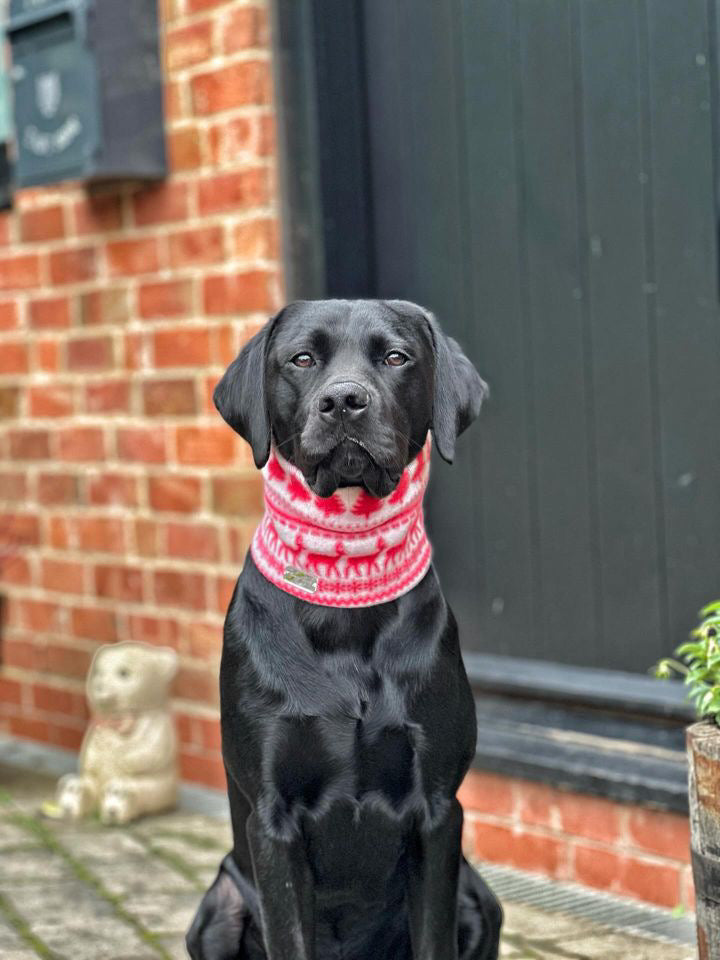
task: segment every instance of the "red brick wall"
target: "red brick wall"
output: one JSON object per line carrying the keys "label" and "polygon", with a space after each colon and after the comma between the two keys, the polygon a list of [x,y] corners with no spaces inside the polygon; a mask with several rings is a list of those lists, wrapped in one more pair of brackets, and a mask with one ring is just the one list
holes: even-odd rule
{"label": "red brick wall", "polygon": [[264,0],[167,0],[163,9],[170,177],[160,186],[124,184],[92,194],[76,183],[18,193],[14,211],[0,216],[0,557],[11,541],[13,555],[0,560],[0,594],[4,599],[0,677],[0,730],[72,748],[78,747],[85,722],[83,679],[92,653],[99,644],[125,639],[172,645],[182,658],[175,690],[185,778],[210,784],[222,784],[217,721],[217,673],[223,615],[260,507],[260,485],[245,446],[220,420],[211,406],[211,388],[242,343],[280,303],[278,232],[267,11]]}
{"label": "red brick wall", "polygon": [[472,772],[465,781],[459,795],[466,812],[464,841],[467,854],[471,857],[542,873],[552,877],[666,907],[683,906],[693,910],[694,898],[690,861],[689,821],[686,816],[656,811],[563,791],[547,786],[495,775]]}

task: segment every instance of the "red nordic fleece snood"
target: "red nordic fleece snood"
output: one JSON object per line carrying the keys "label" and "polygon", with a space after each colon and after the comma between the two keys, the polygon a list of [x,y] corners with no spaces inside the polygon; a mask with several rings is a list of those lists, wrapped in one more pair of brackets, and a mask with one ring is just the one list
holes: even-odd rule
{"label": "red nordic fleece snood", "polygon": [[328,498],[320,498],[312,492],[299,469],[289,463],[274,449],[263,471],[265,512],[251,544],[251,552],[257,568],[273,584],[296,597],[314,604],[337,607],[365,607],[393,600],[412,589],[427,572],[431,561],[431,549],[424,526],[423,499],[429,478],[431,442],[430,436],[423,449],[404,471],[394,492],[385,498],[375,498],[359,487],[340,488]]}

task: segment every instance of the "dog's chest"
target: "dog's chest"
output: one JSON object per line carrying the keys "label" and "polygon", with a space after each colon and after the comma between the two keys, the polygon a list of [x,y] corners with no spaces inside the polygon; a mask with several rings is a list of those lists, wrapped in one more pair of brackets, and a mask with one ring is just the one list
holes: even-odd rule
{"label": "dog's chest", "polygon": [[363,808],[371,808],[394,821],[426,812],[427,800],[423,786],[423,760],[427,742],[422,727],[407,714],[403,701],[396,691],[385,686],[360,700],[358,716],[306,717],[276,718],[263,761],[265,789],[261,806],[266,823],[273,833],[289,837],[296,833],[301,823],[322,818],[338,803],[352,806],[359,817]]}

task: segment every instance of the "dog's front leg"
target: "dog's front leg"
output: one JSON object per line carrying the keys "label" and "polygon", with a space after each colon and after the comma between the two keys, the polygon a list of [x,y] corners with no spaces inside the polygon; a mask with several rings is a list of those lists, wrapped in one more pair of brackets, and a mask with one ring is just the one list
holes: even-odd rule
{"label": "dog's front leg", "polygon": [[458,885],[463,817],[462,807],[454,798],[449,813],[440,824],[429,829],[420,827],[415,838],[413,865],[408,882],[408,900],[411,938],[414,960],[458,960],[457,915]]}
{"label": "dog's front leg", "polygon": [[263,934],[268,960],[314,960],[314,899],[312,878],[306,858],[298,840],[285,842],[268,836],[255,812],[247,820],[247,836],[251,854],[256,887],[259,899]]}

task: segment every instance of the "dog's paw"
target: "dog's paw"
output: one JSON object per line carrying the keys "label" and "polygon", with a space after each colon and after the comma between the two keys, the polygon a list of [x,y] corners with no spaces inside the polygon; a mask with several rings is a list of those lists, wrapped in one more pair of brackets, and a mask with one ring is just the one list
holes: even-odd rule
{"label": "dog's paw", "polygon": [[216,878],[202,900],[186,937],[186,947],[191,960],[236,960],[240,955],[240,946],[247,919],[247,910],[243,895],[230,874],[225,868],[223,862]]}
{"label": "dog's paw", "polygon": [[106,824],[125,824],[134,818],[135,812],[134,794],[130,786],[123,781],[115,779],[108,782],[101,801],[100,810],[100,820]]}

